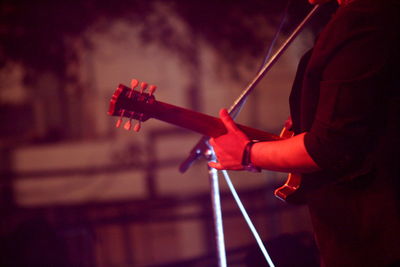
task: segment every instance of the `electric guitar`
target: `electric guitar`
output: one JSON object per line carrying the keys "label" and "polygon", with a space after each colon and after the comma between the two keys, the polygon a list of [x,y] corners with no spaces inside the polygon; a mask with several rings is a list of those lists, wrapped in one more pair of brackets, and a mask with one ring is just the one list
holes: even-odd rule
{"label": "electric guitar", "polygon": [[[128,118],[123,126],[127,130],[139,131],[141,123],[151,118],[154,118],[172,124],[197,132],[203,135],[215,138],[226,133],[225,126],[219,118],[211,116],[191,110],[158,101],[154,98],[154,92],[157,86],[151,85],[148,89],[149,93],[145,92],[148,86],[147,83],[142,82],[139,91],[133,89],[140,83],[136,80],[133,80],[130,88],[124,85],[120,84],[114,93],[110,101],[108,113],[111,116],[115,116],[119,117],[116,124],[116,128],[121,126],[124,118]],[[292,136],[293,133],[284,128],[279,136],[277,135],[242,125],[237,124],[238,128],[246,134],[250,140],[271,141],[287,138]],[[300,176],[293,174],[289,174],[286,183],[274,191],[275,196],[285,201],[290,202],[290,198],[300,186],[301,180]],[[135,125],[131,122],[137,121]]]}

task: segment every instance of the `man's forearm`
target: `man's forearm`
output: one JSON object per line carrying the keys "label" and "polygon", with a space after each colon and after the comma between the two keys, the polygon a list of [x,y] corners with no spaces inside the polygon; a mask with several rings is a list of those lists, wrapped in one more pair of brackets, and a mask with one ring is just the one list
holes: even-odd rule
{"label": "man's forearm", "polygon": [[274,171],[301,173],[313,172],[319,170],[319,168],[315,162],[308,153],[304,145],[304,137],[305,133],[284,140],[267,142],[262,142],[254,144],[251,151],[251,160],[254,165],[261,168]]}

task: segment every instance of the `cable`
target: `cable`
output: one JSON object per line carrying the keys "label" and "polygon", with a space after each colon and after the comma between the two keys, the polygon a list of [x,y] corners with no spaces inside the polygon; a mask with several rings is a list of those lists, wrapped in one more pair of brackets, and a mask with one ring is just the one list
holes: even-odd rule
{"label": "cable", "polygon": [[267,53],[260,68],[261,69],[267,62],[270,57],[271,54],[276,42],[277,41],[287,17],[290,4],[291,4],[291,0],[288,0],[284,11],[281,17],[280,23],[276,31],[267,51]]}
{"label": "cable", "polygon": [[[259,69],[258,71],[259,73],[262,69],[267,63],[271,55],[271,54],[276,42],[277,41],[287,17],[290,4],[291,4],[291,0],[288,0],[284,11],[281,16],[280,23],[269,46],[268,47],[267,52]],[[242,108],[246,102],[247,98],[250,94],[247,94],[238,104],[238,105],[228,111],[230,115],[234,120],[236,117],[240,112]]]}
{"label": "cable", "polygon": [[259,246],[264,256],[270,267],[274,267],[275,266],[266,249],[250,218],[247,213],[247,212],[242,203],[230,179],[229,175],[226,170],[222,170],[225,180],[226,181],[231,192],[245,220],[249,227]]}

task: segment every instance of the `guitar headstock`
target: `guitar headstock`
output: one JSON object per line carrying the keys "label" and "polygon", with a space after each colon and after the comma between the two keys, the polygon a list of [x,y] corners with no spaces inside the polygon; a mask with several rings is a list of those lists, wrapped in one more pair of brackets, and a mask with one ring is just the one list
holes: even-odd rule
{"label": "guitar headstock", "polygon": [[[109,107],[108,114],[112,116],[118,116],[119,118],[116,124],[116,127],[120,127],[123,122],[124,117],[129,119],[124,123],[124,129],[129,131],[132,127],[132,120],[137,120],[137,123],[133,126],[134,131],[140,131],[141,123],[147,120],[151,117],[148,111],[151,110],[150,105],[154,104],[155,100],[154,93],[157,87],[150,84],[149,88],[147,83],[143,82],[140,85],[139,91],[134,90],[139,84],[139,80],[133,79],[131,83],[131,88],[128,87],[122,84],[119,85],[111,98]],[[148,88],[148,92],[148,93],[144,91]]]}

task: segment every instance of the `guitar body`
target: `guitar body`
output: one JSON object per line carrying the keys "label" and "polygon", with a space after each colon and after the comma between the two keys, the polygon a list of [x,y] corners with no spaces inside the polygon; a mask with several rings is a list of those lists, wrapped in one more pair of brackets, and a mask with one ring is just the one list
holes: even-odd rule
{"label": "guitar body", "polygon": [[[139,92],[124,85],[120,84],[111,98],[108,113],[109,115],[120,117],[117,123],[117,127],[121,126],[123,117],[129,119],[125,124],[124,128],[127,130],[131,129],[131,120],[145,121],[150,118],[155,118],[199,133],[209,137],[217,137],[226,133],[225,127],[219,118],[211,116],[158,101],[156,101],[152,93]],[[237,124],[238,128],[246,134],[251,140],[270,141],[285,139],[293,136],[294,133],[284,128],[279,136],[263,131],[242,125]],[[286,183],[282,186],[275,190],[275,196],[284,201],[291,202],[292,197],[300,187],[301,181],[300,175],[290,173],[288,176]]]}
{"label": "guitar body", "polygon": [[284,185],[278,188],[274,191],[275,196],[280,199],[284,201],[290,202],[294,202],[295,201],[291,201],[291,197],[295,194],[300,187],[301,181],[301,176],[297,174],[289,173],[286,181]]}
{"label": "guitar body", "polygon": [[[278,198],[284,201],[294,203],[298,201],[294,201],[295,197],[293,197],[297,191],[300,187],[301,181],[301,175],[299,174],[289,173],[286,181],[284,185],[278,188],[274,191],[274,195]],[[282,130],[279,136],[283,139],[293,137],[294,133],[291,131],[285,126]]]}

